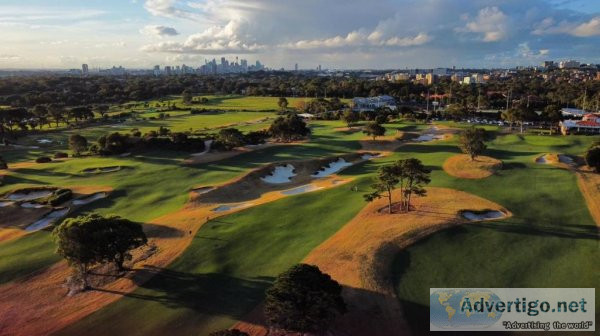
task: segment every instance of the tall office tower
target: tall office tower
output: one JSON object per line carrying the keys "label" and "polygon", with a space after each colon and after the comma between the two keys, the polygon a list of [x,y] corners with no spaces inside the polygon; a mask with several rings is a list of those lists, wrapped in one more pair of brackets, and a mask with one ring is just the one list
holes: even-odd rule
{"label": "tall office tower", "polygon": [[88,75],[89,73],[89,69],[88,64],[82,64],[82,74],[84,75]]}

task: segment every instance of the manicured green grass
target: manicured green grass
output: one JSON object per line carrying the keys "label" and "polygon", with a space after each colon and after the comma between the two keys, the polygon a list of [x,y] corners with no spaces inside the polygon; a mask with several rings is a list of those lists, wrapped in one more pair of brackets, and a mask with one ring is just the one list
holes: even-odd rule
{"label": "manicured green grass", "polygon": [[[364,204],[361,192],[349,192],[349,185],[327,191],[311,193],[288,198],[209,222],[200,229],[189,249],[164,272],[159,274],[133,293],[58,333],[60,335],[74,335],[82,333],[89,335],[127,334],[132,335],[205,335],[216,330],[229,327],[257,305],[263,298],[263,293],[277,275],[293,264],[300,262],[308,253],[349,221]],[[345,206],[331,207],[332,200]],[[148,321],[142,324],[136,323],[141,319]],[[362,182],[361,188],[367,186]]]}
{"label": "manicured green grass", "polygon": [[[372,173],[379,165],[402,158],[417,157],[432,169],[432,185],[464,190],[499,203],[515,214],[511,219],[475,225],[468,225],[438,233],[408,249],[398,257],[394,269],[398,293],[417,329],[427,312],[428,287],[595,287],[592,262],[598,259],[598,241],[588,237],[595,227],[570,172],[547,165],[534,164],[534,158],[545,152],[581,154],[593,139],[589,137],[560,137],[508,135],[496,137],[485,154],[504,160],[504,169],[496,175],[483,180],[460,180],[447,175],[440,167],[447,158],[460,152],[454,140],[402,146],[394,155],[347,169],[343,174],[358,178],[352,184],[325,191],[295,196],[246,210],[212,221],[201,228],[190,247],[166,270],[156,270],[157,276],[131,294],[65,329],[60,334],[202,335],[214,330],[228,327],[241,318],[263,299],[264,291],[276,275],[301,260],[313,249],[343,226],[365,205],[362,196],[369,188]],[[313,135],[310,143],[268,148],[214,163],[189,168],[178,164],[186,155],[158,153],[129,158],[88,158],[32,167],[9,178],[9,183],[66,185],[73,184],[95,184],[112,186],[116,191],[110,198],[91,205],[87,210],[103,213],[114,213],[139,221],[145,221],[176,210],[185,203],[187,190],[195,184],[212,184],[232,178],[266,163],[284,160],[313,158],[345,153],[360,149],[358,141],[364,134],[334,130],[345,125],[339,121],[318,121],[311,123]],[[40,233],[6,245],[9,255],[20,254],[22,265],[37,264],[37,269],[46,267],[56,260],[47,236]],[[132,168],[117,173],[83,177],[80,172],[85,168],[123,164]],[[12,281],[32,270],[0,262],[0,282]],[[429,126],[419,124],[386,124],[390,136],[398,127],[403,131],[419,131]],[[28,256],[34,251],[39,252],[44,262]],[[361,192],[350,192],[351,185],[358,185]],[[0,186],[0,192],[7,190],[13,187]]]}
{"label": "manicured green grass", "polygon": [[[563,169],[534,163],[534,158],[542,152],[559,151],[579,155],[590,142],[590,137],[551,137],[510,135],[498,138],[490,147],[487,154],[503,160],[505,167],[498,174],[483,180],[461,180],[452,178],[437,168],[432,175],[432,185],[460,189],[494,201],[509,209],[514,214],[513,218],[478,224],[466,225],[437,233],[405,250],[397,257],[394,269],[397,293],[405,308],[408,320],[417,333],[428,331],[429,309],[429,288],[514,287],[599,287],[595,263],[599,255],[597,230],[577,186],[574,174]],[[431,153],[419,156],[429,165],[439,167],[444,159]],[[436,152],[452,152],[456,150],[443,145],[431,145]]]}
{"label": "manicured green grass", "polygon": [[[14,174],[5,178],[5,185],[0,186],[0,194],[18,188],[34,185],[53,185],[63,187],[82,185],[110,186],[115,190],[109,198],[95,202],[82,209],[82,211],[93,211],[102,214],[115,214],[136,221],[144,222],[175,211],[187,202],[187,192],[196,185],[210,185],[231,179],[260,166],[271,162],[294,159],[305,159],[347,153],[360,147],[355,140],[360,134],[345,134],[334,131],[342,123],[322,121],[312,124],[313,133],[312,142],[300,145],[271,147],[255,151],[217,162],[195,166],[184,166],[180,163],[189,154],[158,152],[127,158],[110,158],[92,157],[72,159],[68,161],[37,165],[19,170]],[[43,244],[50,240],[48,233],[44,231],[37,234],[40,241],[37,245],[27,244],[20,246],[21,239],[8,243],[0,243],[0,249],[10,253],[14,250],[22,252],[20,262],[25,271],[13,267],[13,261],[0,262],[0,283],[13,280],[33,269],[41,269],[50,265],[56,261],[53,244]],[[128,168],[118,172],[103,174],[83,174],[83,170],[90,167],[124,166]]]}

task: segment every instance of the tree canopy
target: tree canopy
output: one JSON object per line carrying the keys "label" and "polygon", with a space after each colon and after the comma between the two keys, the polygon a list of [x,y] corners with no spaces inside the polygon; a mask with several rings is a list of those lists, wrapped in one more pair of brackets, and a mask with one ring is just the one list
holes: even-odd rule
{"label": "tree canopy", "polygon": [[460,147],[462,151],[470,156],[471,160],[473,160],[482,153],[487,147],[484,142],[486,135],[486,131],[482,128],[471,127],[466,129],[461,133],[460,138]]}
{"label": "tree canopy", "polygon": [[296,113],[292,113],[285,116],[281,116],[274,120],[269,129],[270,134],[275,138],[281,141],[287,142],[300,139],[305,137],[310,134],[310,130],[307,126],[305,122]]}
{"label": "tree canopy", "polygon": [[278,276],[273,285],[267,291],[264,312],[270,326],[294,332],[306,333],[310,332],[319,333],[326,331],[337,316],[346,312],[346,305],[341,295],[342,286],[328,275],[321,272],[317,266],[302,264],[298,264]]}
{"label": "tree canopy", "polygon": [[120,270],[123,266],[123,262],[129,257],[129,251],[145,244],[147,239],[140,224],[115,216],[105,217],[93,214],[72,218],[66,219],[53,230],[53,236],[57,246],[56,252],[64,258],[77,272],[81,277],[83,287],[87,288],[87,275],[90,268],[95,264],[113,261]]}
{"label": "tree canopy", "polygon": [[82,152],[87,150],[88,144],[87,139],[84,137],[78,134],[72,134],[69,138],[69,146],[76,156],[80,155]]}
{"label": "tree canopy", "polygon": [[367,135],[372,137],[374,141],[378,136],[382,136],[385,134],[386,130],[385,128],[376,122],[370,122],[365,125],[363,129],[363,133]]}
{"label": "tree canopy", "polygon": [[600,142],[589,148],[585,156],[586,164],[593,169],[596,173],[600,173]]}

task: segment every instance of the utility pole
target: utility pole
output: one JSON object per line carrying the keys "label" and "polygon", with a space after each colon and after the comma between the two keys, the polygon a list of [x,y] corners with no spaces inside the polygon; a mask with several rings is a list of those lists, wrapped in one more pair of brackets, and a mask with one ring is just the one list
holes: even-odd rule
{"label": "utility pole", "polygon": [[477,112],[480,112],[481,111],[480,106],[481,98],[480,100],[481,96],[481,88],[479,88],[478,91],[478,99]]}
{"label": "utility pole", "polygon": [[583,101],[583,105],[582,108],[584,112],[586,111],[585,107],[586,109],[587,92],[587,88],[585,88]]}
{"label": "utility pole", "polygon": [[429,113],[429,102],[430,94],[428,89],[427,94],[427,113]]}

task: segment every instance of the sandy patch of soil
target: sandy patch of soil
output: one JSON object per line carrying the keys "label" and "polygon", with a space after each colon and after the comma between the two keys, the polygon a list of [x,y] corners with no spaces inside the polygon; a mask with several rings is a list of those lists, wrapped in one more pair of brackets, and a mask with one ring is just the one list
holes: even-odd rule
{"label": "sandy patch of soil", "polygon": [[598,227],[600,227],[600,174],[592,172],[590,169],[586,168],[587,169],[581,169],[577,171],[578,185],[586,201],[588,208]]}
{"label": "sandy patch of soil", "polygon": [[[393,259],[399,251],[419,240],[441,229],[471,222],[460,215],[462,210],[482,211],[487,210],[499,210],[510,216],[510,212],[495,203],[461,191],[442,188],[428,188],[428,196],[416,199],[414,203],[416,210],[409,213],[390,215],[379,210],[386,206],[386,200],[380,199],[368,204],[358,215],[334,235],[314,250],[305,258],[304,262],[316,265],[324,272],[329,274],[344,286],[343,295],[350,311],[336,322],[331,331],[331,335],[397,335],[399,330],[408,330],[407,324],[403,319],[402,309],[394,293],[390,272]],[[240,322],[234,327],[253,335],[269,335],[268,329],[264,327],[264,318],[259,307],[248,316],[248,322]]]}
{"label": "sandy patch of soil", "polygon": [[[208,221],[241,210],[237,208],[214,213],[215,203],[198,201],[204,196],[190,191],[190,197],[193,201],[189,203],[177,212],[163,216],[145,224],[144,228],[148,237],[148,245],[154,253],[148,253],[147,249],[140,249],[133,254],[133,259],[139,262],[129,265],[131,270],[118,278],[111,272],[90,277],[90,283],[95,284],[99,290],[91,290],[71,296],[67,295],[69,291],[65,286],[65,281],[72,272],[65,262],[60,262],[41,272],[34,274],[28,278],[5,284],[0,286],[0,335],[46,335],[59,330],[121,298],[125,294],[134,290],[176,259],[189,245],[200,227]],[[317,190],[336,187],[352,180],[333,175],[327,178],[317,179],[312,184]],[[278,190],[266,192],[251,202],[255,206],[287,197]],[[223,184],[224,188],[245,179],[243,178]]]}
{"label": "sandy patch of soil", "polygon": [[374,140],[370,137],[366,136],[361,140],[358,141],[362,147],[363,151],[372,151],[393,152],[398,148],[403,145],[402,138],[402,132],[398,132],[398,134],[389,136],[385,136],[379,137]]}
{"label": "sandy patch of soil", "polygon": [[467,179],[480,179],[488,177],[494,174],[498,170],[502,168],[502,161],[488,156],[478,156],[475,160],[471,160],[470,156],[465,154],[450,157],[444,162],[443,167],[444,171],[450,175],[455,177]]}
{"label": "sandy patch of soil", "polygon": [[[236,180],[220,186],[217,188],[201,194],[196,193],[193,198],[194,202],[210,204],[235,203],[253,201],[261,197],[266,193],[291,189],[321,180],[313,176],[317,172],[330,164],[342,158],[347,161],[355,164],[363,161],[362,156],[366,153],[353,153],[329,158],[309,160],[289,161],[273,163],[252,171]],[[263,180],[263,178],[272,174],[278,167],[292,165],[294,176],[289,177],[290,181],[286,183],[270,183]],[[330,179],[337,175],[329,175],[327,178],[328,184],[333,184]]]}

